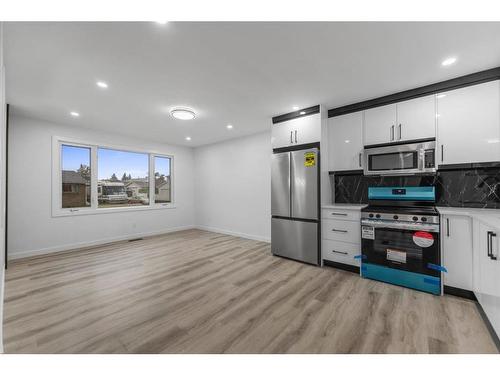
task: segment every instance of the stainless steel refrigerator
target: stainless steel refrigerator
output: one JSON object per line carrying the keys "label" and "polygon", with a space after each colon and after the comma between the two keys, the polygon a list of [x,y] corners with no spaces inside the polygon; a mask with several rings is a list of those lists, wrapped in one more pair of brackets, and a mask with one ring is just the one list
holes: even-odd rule
{"label": "stainless steel refrigerator", "polygon": [[272,154],[271,181],[271,211],[272,217],[271,240],[271,248],[273,254],[317,265],[319,264],[319,232],[320,228],[319,213],[319,150],[315,148]]}

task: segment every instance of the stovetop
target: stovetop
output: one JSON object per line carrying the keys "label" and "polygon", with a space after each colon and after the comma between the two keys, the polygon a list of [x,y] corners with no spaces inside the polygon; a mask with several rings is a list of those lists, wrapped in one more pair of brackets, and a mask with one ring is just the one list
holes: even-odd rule
{"label": "stovetop", "polygon": [[361,210],[363,212],[378,212],[387,214],[388,213],[397,213],[407,215],[417,215],[438,216],[439,214],[435,206],[405,206],[395,205],[393,206],[389,205],[385,205],[371,204]]}

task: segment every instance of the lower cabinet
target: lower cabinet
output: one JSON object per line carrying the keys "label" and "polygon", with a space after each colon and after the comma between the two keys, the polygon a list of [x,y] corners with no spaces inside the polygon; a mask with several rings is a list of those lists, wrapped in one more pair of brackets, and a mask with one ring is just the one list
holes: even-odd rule
{"label": "lower cabinet", "polygon": [[473,265],[472,222],[469,216],[441,215],[441,236],[442,258],[442,263],[447,270],[443,275],[445,286],[459,288],[471,291],[473,290]]}
{"label": "lower cabinet", "polygon": [[360,212],[360,210],[336,209],[322,209],[322,259],[325,260],[355,266],[359,266],[360,262],[355,257],[361,254]]}
{"label": "lower cabinet", "polygon": [[474,235],[474,290],[479,302],[498,336],[500,336],[500,229],[496,227],[490,226],[480,221],[475,221]]}

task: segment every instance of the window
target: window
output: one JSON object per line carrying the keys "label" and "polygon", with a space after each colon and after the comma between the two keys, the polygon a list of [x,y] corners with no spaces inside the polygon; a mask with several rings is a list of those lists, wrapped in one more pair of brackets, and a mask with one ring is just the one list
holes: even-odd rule
{"label": "window", "polygon": [[149,205],[149,155],[147,154],[124,151],[102,148],[98,148],[98,208]]}
{"label": "window", "polygon": [[155,203],[171,203],[171,172],[170,174],[171,166],[171,162],[170,158],[166,157],[158,156],[154,156],[154,162],[155,190]]}
{"label": "window", "polygon": [[173,157],[145,152],[120,149],[107,145],[96,145],[64,140],[54,137],[53,142],[53,196],[52,203],[54,216],[103,212],[114,210],[152,209],[156,208],[173,207],[172,178]]}
{"label": "window", "polygon": [[90,173],[91,171],[90,167],[91,149],[87,147],[82,147],[70,145],[62,145],[61,150],[61,175],[62,195],[61,200],[62,204],[62,208],[67,208],[90,207],[91,203],[90,181],[91,177]]}

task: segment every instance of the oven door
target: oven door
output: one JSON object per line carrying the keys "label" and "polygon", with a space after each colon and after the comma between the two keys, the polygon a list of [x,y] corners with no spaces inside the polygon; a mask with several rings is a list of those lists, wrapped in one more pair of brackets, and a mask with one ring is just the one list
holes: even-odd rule
{"label": "oven door", "polygon": [[363,262],[436,277],[440,277],[440,271],[437,269],[440,263],[439,225],[431,224],[419,224],[391,222],[385,223],[381,220],[370,222],[370,220],[362,220],[362,248]]}

